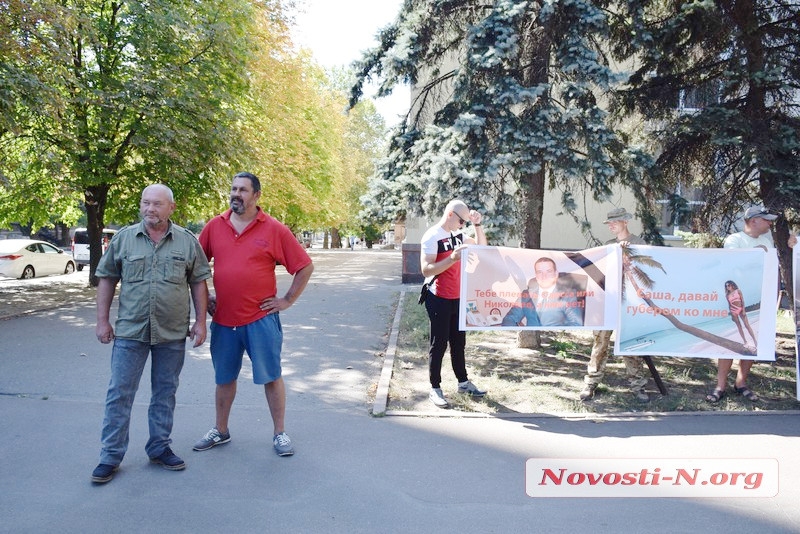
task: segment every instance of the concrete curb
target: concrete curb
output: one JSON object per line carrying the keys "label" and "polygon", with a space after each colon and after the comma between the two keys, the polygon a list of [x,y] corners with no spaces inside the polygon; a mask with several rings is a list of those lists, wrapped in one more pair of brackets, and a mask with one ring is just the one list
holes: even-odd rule
{"label": "concrete curb", "polygon": [[402,317],[404,298],[406,293],[406,289],[402,289],[400,293],[396,312],[393,321],[386,351],[385,352],[384,362],[378,384],[372,412],[372,416],[383,416],[387,414],[387,408],[390,384],[393,371],[393,367],[397,346],[397,341],[399,333],[400,321]]}
{"label": "concrete curb", "polygon": [[694,416],[761,416],[766,415],[773,416],[777,415],[794,416],[800,415],[800,410],[724,411],[692,411],[670,412],[623,412],[611,414],[574,412],[544,413],[498,413],[492,414],[472,412],[462,412],[451,410],[425,411],[415,411],[387,410],[384,415],[398,417],[447,418],[517,420],[522,419],[557,419],[577,421],[619,421],[654,420],[671,417]]}

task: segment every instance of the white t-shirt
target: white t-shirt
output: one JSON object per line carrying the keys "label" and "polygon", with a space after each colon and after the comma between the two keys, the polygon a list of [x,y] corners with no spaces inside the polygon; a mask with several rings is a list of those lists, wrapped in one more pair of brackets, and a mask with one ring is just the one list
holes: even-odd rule
{"label": "white t-shirt", "polygon": [[726,237],[723,244],[723,248],[747,248],[766,247],[767,249],[771,249],[775,248],[771,232],[767,232],[755,238],[748,235],[743,231],[739,231]]}
{"label": "white t-shirt", "polygon": [[[439,262],[444,258],[451,255],[454,249],[465,242],[465,234],[460,230],[454,234],[445,230],[439,225],[437,225],[428,229],[423,236],[421,242],[421,254],[424,256],[436,254],[435,262]],[[460,295],[460,262],[456,262],[439,275],[431,286],[430,291],[441,298],[452,299],[458,299]]]}

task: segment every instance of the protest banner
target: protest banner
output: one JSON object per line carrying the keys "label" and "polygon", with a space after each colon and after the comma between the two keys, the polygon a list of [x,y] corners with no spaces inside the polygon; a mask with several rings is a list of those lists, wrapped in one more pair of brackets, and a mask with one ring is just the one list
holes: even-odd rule
{"label": "protest banner", "polygon": [[691,249],[634,245],[623,252],[622,267],[623,280],[619,327],[615,343],[615,355],[652,355],[709,358],[727,358],[775,361],[776,314],[778,294],[778,262],[775,250],[749,249]]}
{"label": "protest banner", "polygon": [[617,322],[620,288],[621,250],[619,246],[604,246],[576,252],[568,252],[488,246],[470,246],[466,254],[462,254],[460,328],[466,330],[523,330],[613,329]]}

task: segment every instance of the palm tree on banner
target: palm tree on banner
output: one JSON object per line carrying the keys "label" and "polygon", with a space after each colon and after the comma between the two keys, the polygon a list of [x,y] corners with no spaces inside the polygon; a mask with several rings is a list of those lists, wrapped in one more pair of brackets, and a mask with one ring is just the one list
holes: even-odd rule
{"label": "palm tree on banner", "polygon": [[[654,310],[656,314],[668,320],[677,329],[736,353],[744,355],[756,355],[755,351],[747,347],[742,343],[727,339],[704,330],[684,323],[679,320],[667,310],[655,304],[641,288],[651,290],[656,282],[643,270],[641,266],[659,269],[666,274],[666,272],[661,264],[650,256],[639,254],[633,251],[628,244],[622,246],[622,262],[623,280],[628,280],[634,289],[637,295],[641,298]],[[622,292],[623,300],[625,295],[625,285],[623,282]]]}

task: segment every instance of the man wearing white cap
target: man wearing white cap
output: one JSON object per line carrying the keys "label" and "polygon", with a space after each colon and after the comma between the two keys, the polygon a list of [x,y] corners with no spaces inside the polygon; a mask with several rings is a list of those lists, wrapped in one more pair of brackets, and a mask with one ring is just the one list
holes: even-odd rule
{"label": "man wearing white cap", "polygon": [[744,216],[745,226],[744,230],[727,236],[723,244],[723,248],[751,248],[760,247],[766,249],[774,248],[774,244],[771,232],[771,225],[773,221],[777,219],[777,215],[771,214],[761,205],[749,207],[745,212]]}
{"label": "man wearing white cap", "polygon": [[[750,207],[745,211],[744,218],[745,225],[744,230],[727,236],[723,244],[723,248],[762,248],[766,250],[775,248],[771,232],[771,225],[778,215],[770,214],[768,210],[760,205]],[[732,367],[733,359],[719,358],[718,363],[717,383],[713,392],[706,396],[706,400],[711,403],[716,403],[726,396],[727,377]],[[759,401],[759,396],[747,387],[747,380],[750,369],[753,364],[753,360],[739,360],[739,366],[734,385],[735,392],[752,402]],[[790,246],[793,246],[792,239],[790,239]]]}
{"label": "man wearing white cap", "polygon": [[[584,380],[585,385],[579,396],[581,400],[587,401],[593,398],[596,389],[604,377],[604,370],[609,354],[609,347],[612,330],[596,330],[594,334],[593,345]],[[628,229],[628,222],[633,216],[623,208],[615,208],[608,213],[605,223],[615,238],[607,241],[605,245],[621,243],[644,245],[645,241],[639,236],[630,233]],[[645,375],[642,357],[633,357],[625,356],[623,358],[629,383],[632,391],[639,400],[645,402],[649,400],[649,396],[644,388],[648,380]]]}

